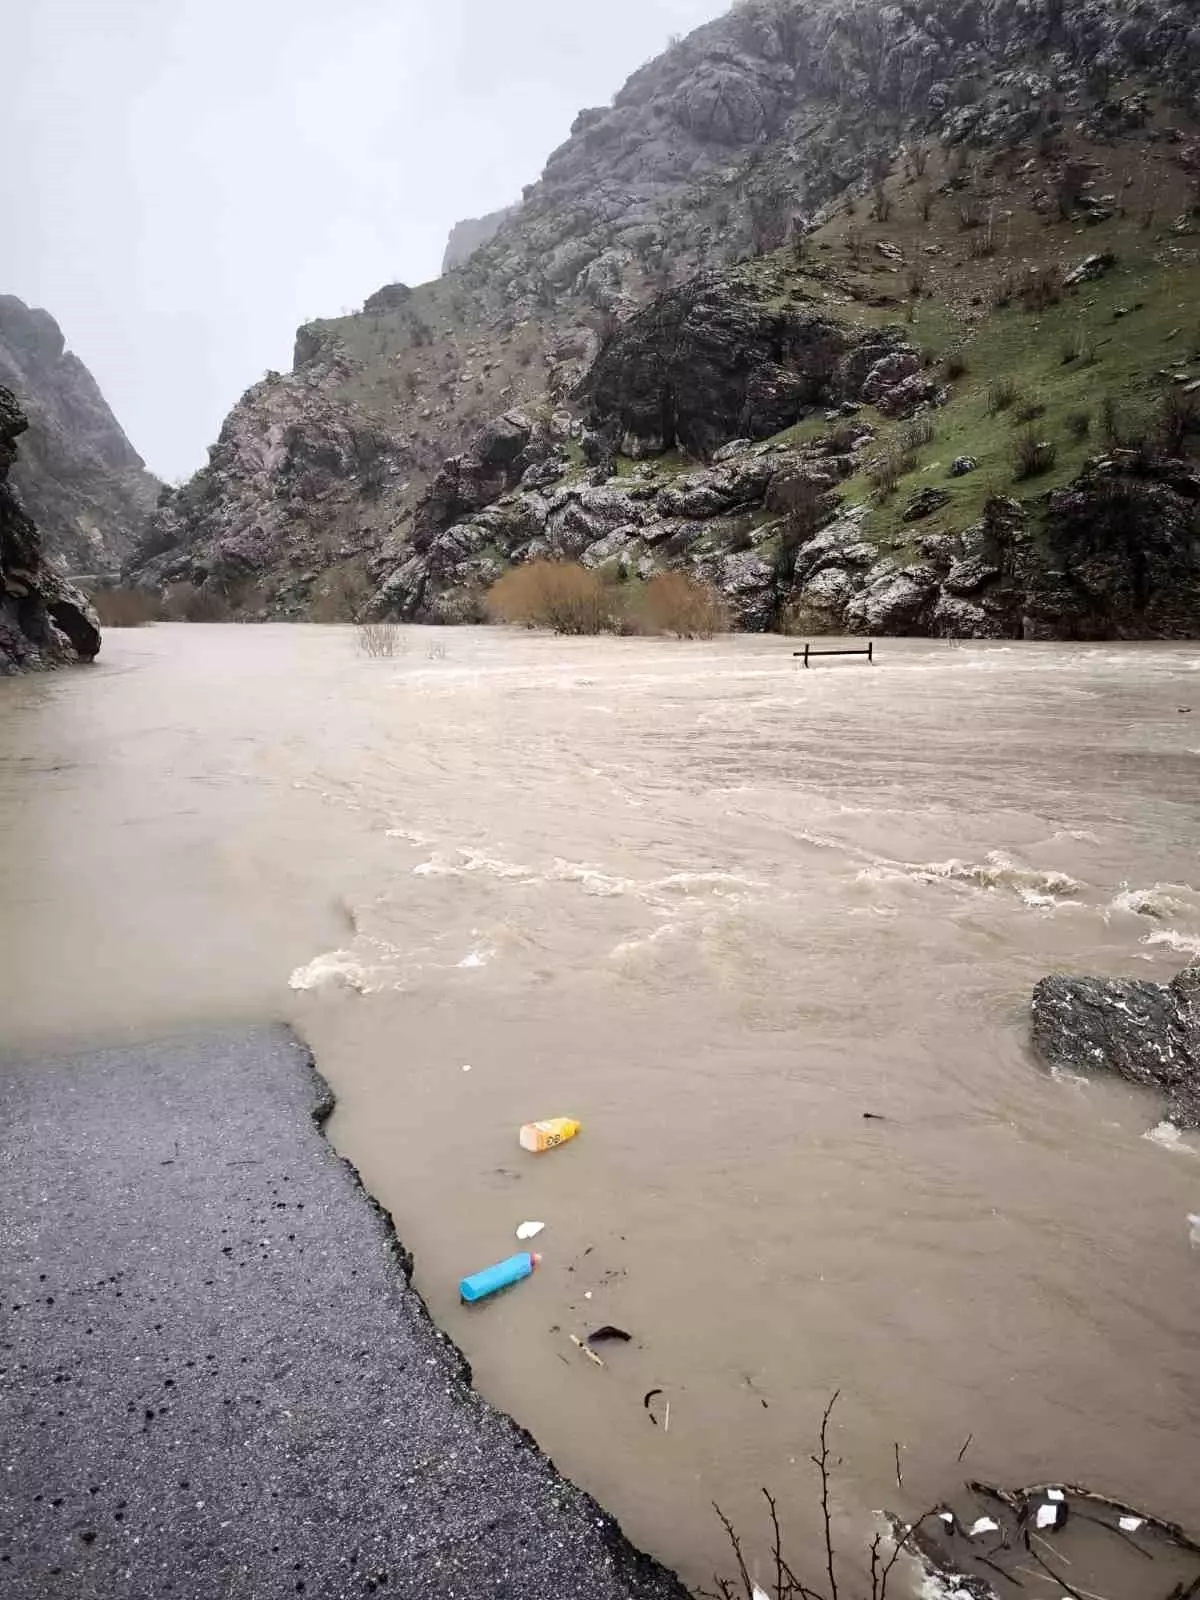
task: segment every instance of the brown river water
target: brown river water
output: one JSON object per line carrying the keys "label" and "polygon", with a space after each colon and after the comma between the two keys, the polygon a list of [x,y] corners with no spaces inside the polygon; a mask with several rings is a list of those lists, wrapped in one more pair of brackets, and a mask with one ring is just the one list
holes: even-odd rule
{"label": "brown river water", "polygon": [[[8,1051],[155,1034],[266,1016],[288,1019],[311,1044],[340,1101],[329,1133],[395,1220],[433,1315],[468,1354],[479,1386],[621,1520],[630,1536],[697,1584],[728,1565],[710,1502],[717,1499],[759,1548],[759,1485],[775,1488],[795,1551],[809,1550],[817,1521],[809,1453],[824,1402],[837,1387],[835,1526],[859,1547],[883,1504],[910,1516],[971,1473],[1009,1482],[1079,1479],[1194,1525],[1200,1522],[1200,1260],[1186,1218],[1200,1209],[1200,1152],[1145,1137],[1159,1119],[1154,1099],[1112,1082],[1056,1081],[1028,1050],[1028,994],[1053,969],[1166,980],[1200,949],[1200,646],[882,645],[874,668],[850,660],[799,671],[787,640],[743,637],[699,645],[412,628],[394,660],[360,656],[352,628],[162,626],[109,634],[95,669],[0,683],[0,1013]],[[544,1220],[542,1271],[496,1302],[460,1308],[458,1277],[512,1252],[521,1220]],[[540,1158],[518,1150],[519,1123],[562,1113],[583,1119],[580,1138]],[[593,1367],[568,1339],[606,1322],[634,1334]]]}

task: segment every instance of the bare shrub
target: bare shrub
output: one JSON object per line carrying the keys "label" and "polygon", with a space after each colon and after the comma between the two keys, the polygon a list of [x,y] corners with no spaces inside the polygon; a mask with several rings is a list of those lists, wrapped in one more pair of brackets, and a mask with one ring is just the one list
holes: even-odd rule
{"label": "bare shrub", "polygon": [[1022,304],[1028,312],[1039,312],[1061,302],[1063,295],[1063,275],[1060,267],[1052,263],[1043,267],[1031,267],[1027,270],[1019,291]]}
{"label": "bare shrub", "polygon": [[230,606],[227,597],[219,592],[199,587],[189,582],[180,582],[169,586],[164,597],[162,610],[164,620],[195,623],[217,623],[229,620]]}
{"label": "bare shrub", "polygon": [[1012,412],[1014,422],[1018,424],[1026,424],[1045,414],[1047,407],[1045,402],[1039,396],[1036,395],[1019,400],[1015,405]]}
{"label": "bare shrub", "polygon": [[936,431],[933,419],[929,414],[924,413],[914,417],[907,423],[900,436],[902,453],[906,456],[914,455],[919,449],[933,441]]}
{"label": "bare shrub", "polygon": [[1164,394],[1160,405],[1159,430],[1163,449],[1167,454],[1183,455],[1186,439],[1193,434],[1200,433],[1200,411],[1193,396],[1173,387]]}
{"label": "bare shrub", "polygon": [[162,602],[158,596],[141,590],[102,585],[91,592],[89,597],[102,626],[112,628],[139,627],[161,619],[163,614]]}
{"label": "bare shrub", "polygon": [[390,659],[403,652],[405,647],[400,625],[386,622],[366,622],[357,627],[357,645],[361,654],[374,659]]}
{"label": "bare shrub", "polygon": [[881,180],[877,180],[873,185],[872,198],[872,213],[874,220],[880,223],[887,223],[891,217],[892,207],[892,199]]}
{"label": "bare shrub", "polygon": [[996,415],[1012,407],[1017,401],[1019,392],[1015,380],[1009,376],[995,380],[989,387],[987,393],[987,410],[989,415]]}
{"label": "bare shrub", "polygon": [[1053,468],[1057,460],[1057,447],[1053,442],[1040,437],[1035,429],[1027,429],[1014,442],[1012,449],[1014,476],[1019,480],[1025,480],[1045,473]]}
{"label": "bare shrub", "polygon": [[846,228],[844,237],[847,249],[855,266],[861,266],[864,247],[864,234],[861,227],[855,226]]}
{"label": "bare shrub", "polygon": [[1101,424],[1104,437],[1107,443],[1116,444],[1120,442],[1121,436],[1120,415],[1118,406],[1114,395],[1108,394],[1103,397],[1101,404]]}
{"label": "bare shrub", "polygon": [[961,351],[956,351],[948,354],[945,358],[942,365],[942,373],[947,382],[956,382],[969,372],[969,363],[965,354]]}
{"label": "bare shrub", "polygon": [[537,560],[514,568],[498,579],[488,592],[485,603],[489,616],[495,621],[549,627],[558,633],[574,635],[593,634],[609,630],[614,622],[611,591],[599,574],[576,563]]}
{"label": "bare shrub", "polygon": [[[823,1413],[818,1439],[818,1451],[809,1457],[819,1476],[813,1493],[819,1503],[823,1536],[817,1541],[813,1559],[824,1561],[823,1590],[813,1588],[799,1577],[788,1560],[776,1497],[765,1487],[761,1490],[767,1506],[771,1532],[769,1575],[765,1580],[770,1587],[773,1600],[839,1600],[838,1567],[842,1563],[834,1532],[833,1472],[842,1462],[834,1453],[830,1439],[830,1421],[841,1391],[835,1391]],[[869,1600],[887,1600],[891,1575],[909,1545],[919,1538],[922,1527],[940,1514],[940,1508],[931,1508],[912,1521],[901,1525],[891,1518],[892,1537],[876,1532],[868,1546],[870,1589]],[[737,1579],[716,1578],[719,1600],[766,1600],[767,1591],[752,1577],[741,1538],[729,1517],[715,1501],[713,1507],[731,1548],[737,1572]]]}
{"label": "bare shrub", "polygon": [[896,492],[901,478],[917,465],[915,456],[908,454],[897,444],[892,444],[873,461],[867,471],[868,480],[876,490],[880,499],[888,499]]}
{"label": "bare shrub", "polygon": [[1098,359],[1096,345],[1085,333],[1082,329],[1074,329],[1064,336],[1060,345],[1060,361],[1062,365],[1078,364],[1082,366],[1093,366]]}
{"label": "bare shrub", "polygon": [[922,183],[918,188],[916,198],[916,207],[918,216],[922,222],[928,223],[932,216],[934,208],[934,192],[927,183]]}
{"label": "bare shrub", "polygon": [[987,224],[981,227],[978,232],[973,233],[968,245],[968,254],[971,260],[988,259],[996,253],[996,238],[994,224],[989,220]]}
{"label": "bare shrub", "polygon": [[1092,420],[1091,413],[1088,409],[1078,409],[1068,413],[1065,420],[1067,430],[1071,437],[1079,442],[1089,435]]}
{"label": "bare shrub", "polygon": [[730,628],[728,609],[720,596],[713,588],[680,570],[658,573],[648,581],[638,597],[636,607],[638,618],[648,631],[672,634],[679,638],[709,638]]}

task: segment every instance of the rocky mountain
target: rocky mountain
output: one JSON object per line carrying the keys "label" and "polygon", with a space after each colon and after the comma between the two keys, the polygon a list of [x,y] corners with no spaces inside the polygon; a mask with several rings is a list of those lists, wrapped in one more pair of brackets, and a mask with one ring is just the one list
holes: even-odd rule
{"label": "rocky mountain", "polygon": [[268,378],[235,407],[207,468],[166,504],[130,570],[139,582],[214,589],[257,615],[313,615],[336,589],[367,614],[449,619],[479,616],[482,592],[510,564],[543,554],[581,560],[626,583],[681,565],[719,586],[744,626],[996,636],[1182,636],[1200,629],[1197,553],[1200,336],[1193,310],[1200,238],[1200,19],[1184,1],[932,0],[921,6],[869,0],[745,0],[635,73],[609,107],[587,109],[496,233],[435,284],[384,287],[357,314],[300,329],[292,375]]}
{"label": "rocky mountain", "polygon": [[519,208],[507,207],[490,213],[483,217],[463,220],[456,223],[451,230],[444,255],[441,270],[443,275],[464,264],[475,251],[494,237],[504,223]]}
{"label": "rocky mountain", "polygon": [[67,348],[60,328],[48,311],[30,308],[14,296],[0,295],[0,383],[15,393],[30,424],[12,478],[44,539],[47,553],[62,560],[71,572],[94,574],[115,572],[144,532],[161,488],[131,445],[84,364]]}
{"label": "rocky mountain", "polygon": [[11,391],[0,387],[0,675],[21,669],[56,665],[73,660],[92,660],[99,651],[101,639],[97,617],[85,597],[62,577],[54,565],[44,559],[39,532],[25,511],[8,477],[17,455],[16,442],[28,425]]}

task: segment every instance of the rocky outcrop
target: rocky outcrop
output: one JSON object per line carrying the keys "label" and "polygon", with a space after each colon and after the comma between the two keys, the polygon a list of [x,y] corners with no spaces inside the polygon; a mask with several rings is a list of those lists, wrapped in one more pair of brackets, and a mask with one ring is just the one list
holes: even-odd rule
{"label": "rocky outcrop", "polygon": [[[1006,239],[1034,217],[1053,254],[1080,257],[1073,216],[1114,215],[1115,200],[1076,184],[1061,216],[1069,145],[1092,139],[1091,156],[1134,129],[1147,194],[1160,174],[1179,196],[1193,155],[1183,130],[1200,76],[1192,7],[1181,0],[1096,0],[1065,8],[1059,0],[939,0],[921,9],[873,0],[745,0],[638,70],[608,106],[583,111],[518,206],[447,275],[427,285],[385,284],[355,314],[300,329],[292,376],[271,376],[240,402],[199,478],[168,499],[132,570],[155,585],[184,579],[271,614],[299,617],[321,569],[350,560],[370,566],[381,614],[475,616],[481,588],[511,561],[546,550],[629,567],[677,565],[714,574],[745,626],[792,611],[804,627],[988,637],[1181,637],[1193,616],[1188,484],[1153,467],[1134,487],[1100,487],[1102,469],[1051,499],[997,502],[977,521],[979,456],[954,459],[943,484],[907,483],[897,519],[822,501],[819,517],[761,499],[724,507],[722,483],[704,473],[816,413],[870,405],[879,433],[955,400],[954,382],[920,346],[931,296],[956,325],[964,352],[993,311],[992,298],[960,284],[998,245],[982,221],[1003,201]],[[536,418],[541,432],[495,463],[473,444],[489,417]],[[937,237],[862,240],[881,203],[918,216]],[[1080,264],[1083,295],[1120,266],[1100,247]],[[667,479],[683,464],[701,474],[674,499]],[[1172,271],[1195,257],[1172,224]],[[629,458],[644,463],[672,458],[629,486]],[[880,446],[904,460],[897,429]]]}
{"label": "rocky outcrop", "polygon": [[741,440],[719,451],[711,464],[680,473],[677,461],[646,460],[629,476],[614,477],[606,468],[589,474],[569,466],[565,445],[521,415],[509,415],[485,428],[466,455],[449,460],[410,520],[399,526],[376,564],[380,585],[370,606],[375,615],[437,621],[461,621],[479,618],[485,589],[510,565],[541,558],[571,560],[608,572],[615,579],[647,579],[663,569],[682,568],[722,591],[738,626],[758,631],[773,624],[788,593],[789,575],[780,555],[797,504],[832,505],[835,486],[854,469],[853,453],[831,449],[825,440],[801,449]]}
{"label": "rocky outcrop", "polygon": [[[860,398],[865,384],[875,384],[878,396],[886,395],[920,363],[898,334],[862,334],[813,307],[779,307],[769,300],[762,286],[745,274],[731,272],[697,277],[683,287],[660,296],[617,331],[600,352],[577,395],[590,422],[619,439],[622,452],[635,458],[677,448],[702,459],[737,436],[758,440],[781,431],[819,405]],[[880,371],[890,363],[899,365],[892,382]]]}
{"label": "rocky outcrop", "polygon": [[73,660],[92,660],[99,652],[101,641],[98,620],[88,601],[44,558],[39,532],[27,514],[8,477],[17,455],[16,442],[28,426],[12,392],[0,387],[0,673],[61,664]]}
{"label": "rocky outcrop", "polygon": [[807,626],[826,631],[975,638],[1042,639],[1186,639],[1200,635],[1200,474],[1187,462],[1117,450],[1090,463],[1075,482],[1026,506],[1008,497],[993,497],[980,521],[957,534],[931,534],[919,541],[919,559],[902,561],[863,542],[860,513],[844,515],[798,551],[796,604]]}
{"label": "rocky outcrop", "polygon": [[329,565],[362,557],[376,548],[392,515],[408,463],[403,445],[347,400],[334,398],[327,379],[344,359],[336,349],[322,348],[294,375],[271,374],[248,391],[226,420],[207,466],[179,490],[164,492],[146,534],[127,565],[126,577],[139,586],[156,590],[181,582],[229,602],[296,616],[304,615],[315,578]]}
{"label": "rocky outcrop", "polygon": [[1042,980],[1034,991],[1032,1007],[1034,1045],[1051,1065],[1082,1073],[1106,1070],[1165,1095],[1168,1116],[1180,1128],[1200,1128],[1200,966],[1186,969],[1168,984],[1054,976]]}
{"label": "rocky outcrop", "polygon": [[66,347],[62,332],[49,312],[30,308],[14,296],[0,296],[0,383],[14,392],[30,424],[12,477],[44,541],[47,553],[63,560],[71,571],[90,574],[113,572],[142,535],[160,488],[126,437],[85,365]]}
{"label": "rocky outcrop", "polygon": [[1011,147],[1040,128],[1052,103],[1065,114],[1091,112],[1096,75],[1114,82],[1135,73],[1163,84],[1184,102],[1194,97],[1200,76],[1194,8],[1183,0],[1143,0],[1133,18],[1126,7],[1099,0],[1064,7],[1062,0],[986,0],[919,7],[868,3],[848,7],[835,0],[744,0],[725,15],[696,30],[635,73],[608,106],[583,110],[514,218],[472,258],[471,269],[507,284],[510,298],[535,303],[543,283],[616,307],[642,298],[646,274],[679,281],[702,269],[787,243],[793,218],[808,220],[870,172],[885,139],[890,153],[906,138]]}
{"label": "rocky outcrop", "polygon": [[479,218],[467,219],[455,223],[450,233],[444,254],[441,269],[443,275],[464,264],[477,249],[491,240],[503,225],[519,208],[514,206],[500,209]]}

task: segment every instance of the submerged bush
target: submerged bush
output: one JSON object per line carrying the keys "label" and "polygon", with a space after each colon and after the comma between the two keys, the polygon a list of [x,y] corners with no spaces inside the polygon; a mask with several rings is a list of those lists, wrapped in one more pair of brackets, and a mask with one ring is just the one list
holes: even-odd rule
{"label": "submerged bush", "polygon": [[161,619],[163,615],[163,606],[159,596],[141,590],[101,586],[91,592],[89,597],[102,627],[116,628],[142,626]]}
{"label": "submerged bush", "polygon": [[493,621],[548,627],[561,634],[582,635],[608,631],[615,623],[612,591],[599,574],[576,563],[537,560],[511,569],[493,584],[485,599],[487,613]]}
{"label": "submerged bush", "polygon": [[400,627],[396,624],[384,622],[369,622],[358,625],[357,638],[359,652],[371,658],[391,658],[404,651],[405,646]]}
{"label": "submerged bush", "polygon": [[730,624],[728,610],[720,595],[710,586],[680,571],[658,573],[646,584],[636,599],[637,619],[647,631],[673,634],[680,638],[710,638],[716,633],[728,631]]}

